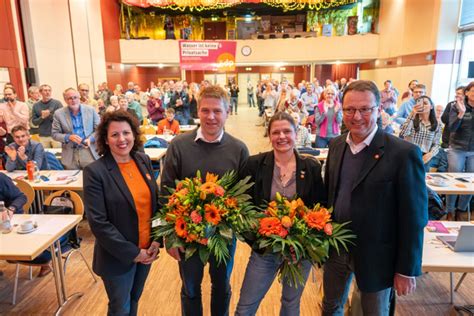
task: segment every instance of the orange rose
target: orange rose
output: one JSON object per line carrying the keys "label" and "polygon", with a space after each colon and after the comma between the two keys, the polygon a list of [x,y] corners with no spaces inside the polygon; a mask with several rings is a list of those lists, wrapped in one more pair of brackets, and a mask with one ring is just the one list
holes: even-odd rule
{"label": "orange rose", "polygon": [[278,235],[283,238],[285,238],[288,234],[288,230],[287,230],[283,228],[282,228],[279,233]]}
{"label": "orange rose", "polygon": [[175,229],[176,233],[178,236],[183,238],[187,236],[188,233],[186,229],[186,223],[184,219],[182,218],[177,218],[176,222],[175,223]]}
{"label": "orange rose", "polygon": [[279,219],[275,217],[268,217],[260,219],[260,224],[259,231],[258,229],[259,234],[266,236],[275,235],[279,235],[282,229],[282,227],[281,223]]}
{"label": "orange rose", "polygon": [[192,222],[193,220],[193,223],[197,224],[201,223],[202,219],[202,217],[197,211],[193,211],[193,213],[192,211],[190,215]]}
{"label": "orange rose", "polygon": [[313,211],[308,213],[304,218],[307,224],[310,228],[313,228],[318,230],[322,230],[326,224],[330,219],[331,215],[327,210],[323,208],[318,211]]}
{"label": "orange rose", "polygon": [[290,228],[292,225],[293,224],[291,218],[288,216],[283,216],[281,220],[282,226],[286,228]]}
{"label": "orange rose", "polygon": [[215,195],[220,197],[224,196],[225,192],[225,191],[221,186],[217,185],[215,185],[214,192]]}
{"label": "orange rose", "polygon": [[210,223],[215,226],[219,224],[221,220],[221,218],[219,210],[215,205],[211,204],[206,204],[205,207],[205,217],[206,221]]}

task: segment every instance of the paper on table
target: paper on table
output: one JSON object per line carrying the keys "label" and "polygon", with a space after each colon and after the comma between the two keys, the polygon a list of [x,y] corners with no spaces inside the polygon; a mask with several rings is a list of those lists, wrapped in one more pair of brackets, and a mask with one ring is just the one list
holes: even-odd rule
{"label": "paper on table", "polygon": [[450,233],[448,229],[444,226],[442,222],[436,221],[429,221],[427,225],[428,230],[433,232],[440,233]]}
{"label": "paper on table", "polygon": [[44,183],[44,184],[49,185],[65,185],[71,183],[75,181],[77,181],[77,177],[67,177],[66,179],[62,180],[53,180],[45,182]]}

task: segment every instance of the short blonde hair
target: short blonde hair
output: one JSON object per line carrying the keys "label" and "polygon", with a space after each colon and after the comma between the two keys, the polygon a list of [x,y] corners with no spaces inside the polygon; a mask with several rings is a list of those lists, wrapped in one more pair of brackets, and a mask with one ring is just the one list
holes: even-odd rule
{"label": "short blonde hair", "polygon": [[206,87],[200,91],[198,101],[198,109],[200,106],[201,102],[203,98],[212,98],[216,99],[221,100],[225,110],[227,111],[229,107],[229,98],[227,92],[221,87],[217,85],[211,85],[207,87]]}

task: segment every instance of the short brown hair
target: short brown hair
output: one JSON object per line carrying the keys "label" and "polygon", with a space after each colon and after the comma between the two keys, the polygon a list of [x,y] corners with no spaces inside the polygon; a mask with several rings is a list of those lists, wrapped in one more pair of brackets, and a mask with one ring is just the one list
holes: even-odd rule
{"label": "short brown hair", "polygon": [[423,84],[418,84],[413,88],[416,89],[424,89],[422,90],[426,91],[426,86]]}
{"label": "short brown hair", "polygon": [[22,125],[17,125],[12,128],[11,133],[12,135],[18,131],[24,131],[28,133],[28,128],[27,130],[26,126]]}
{"label": "short brown hair", "polygon": [[281,111],[276,113],[271,117],[271,118],[268,124],[268,130],[267,128],[268,134],[269,136],[270,134],[271,128],[273,123],[276,121],[280,121],[284,120],[288,121],[296,133],[297,129],[296,122],[290,114],[286,112]]}
{"label": "short brown hair", "polygon": [[464,90],[465,93],[468,92],[473,88],[474,88],[474,81],[473,81],[469,83]]}
{"label": "short brown hair", "polygon": [[229,108],[229,100],[228,93],[221,87],[217,85],[210,85],[201,90],[199,94],[198,101],[198,108],[200,107],[201,101],[204,98],[212,98],[221,100],[225,110],[227,111]]}
{"label": "short brown hair", "polygon": [[344,93],[341,101],[343,104],[343,101],[348,92],[353,91],[363,92],[367,91],[371,92],[374,96],[375,100],[375,105],[378,106],[380,105],[380,101],[381,99],[379,90],[375,83],[373,81],[365,80],[356,80],[349,84],[344,91]]}
{"label": "short brown hair", "polygon": [[141,133],[139,128],[139,124],[138,120],[129,113],[122,110],[112,112],[108,112],[103,115],[99,124],[96,131],[97,139],[96,143],[98,155],[104,155],[110,151],[109,145],[107,143],[107,139],[108,129],[111,122],[126,122],[130,125],[134,138],[134,144],[131,151],[137,151],[142,145],[141,137]]}

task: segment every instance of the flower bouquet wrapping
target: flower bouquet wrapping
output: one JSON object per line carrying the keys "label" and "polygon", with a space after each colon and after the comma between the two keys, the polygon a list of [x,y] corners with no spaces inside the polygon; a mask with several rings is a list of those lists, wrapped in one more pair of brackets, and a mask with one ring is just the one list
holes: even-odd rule
{"label": "flower bouquet wrapping", "polygon": [[304,281],[301,270],[301,264],[302,260],[308,260],[313,264],[323,264],[328,257],[330,247],[334,247],[339,252],[340,247],[347,249],[348,243],[353,244],[352,239],[356,238],[346,226],[349,222],[341,224],[331,222],[332,209],[327,209],[317,204],[312,208],[308,208],[301,199],[289,200],[276,192],[276,198],[268,204],[264,212],[264,217],[260,218],[257,232],[256,246],[266,252],[276,253],[282,256],[283,261],[279,271],[279,280],[283,279],[293,286],[303,285]]}
{"label": "flower bouquet wrapping", "polygon": [[185,259],[189,258],[197,252],[204,264],[208,261],[210,253],[214,255],[218,263],[226,262],[230,257],[228,246],[233,242],[234,234],[241,240],[240,232],[248,231],[252,227],[256,227],[258,223],[256,217],[257,212],[254,207],[249,201],[251,197],[245,192],[254,184],[249,182],[250,176],[237,182],[237,175],[235,171],[228,172],[219,179],[217,175],[207,173],[204,184],[199,170],[194,178],[187,178],[176,183],[176,189],[168,188],[170,194],[168,201],[154,219],[158,219],[159,225],[152,230],[155,238],[164,237],[166,241],[166,248],[185,247]]}

